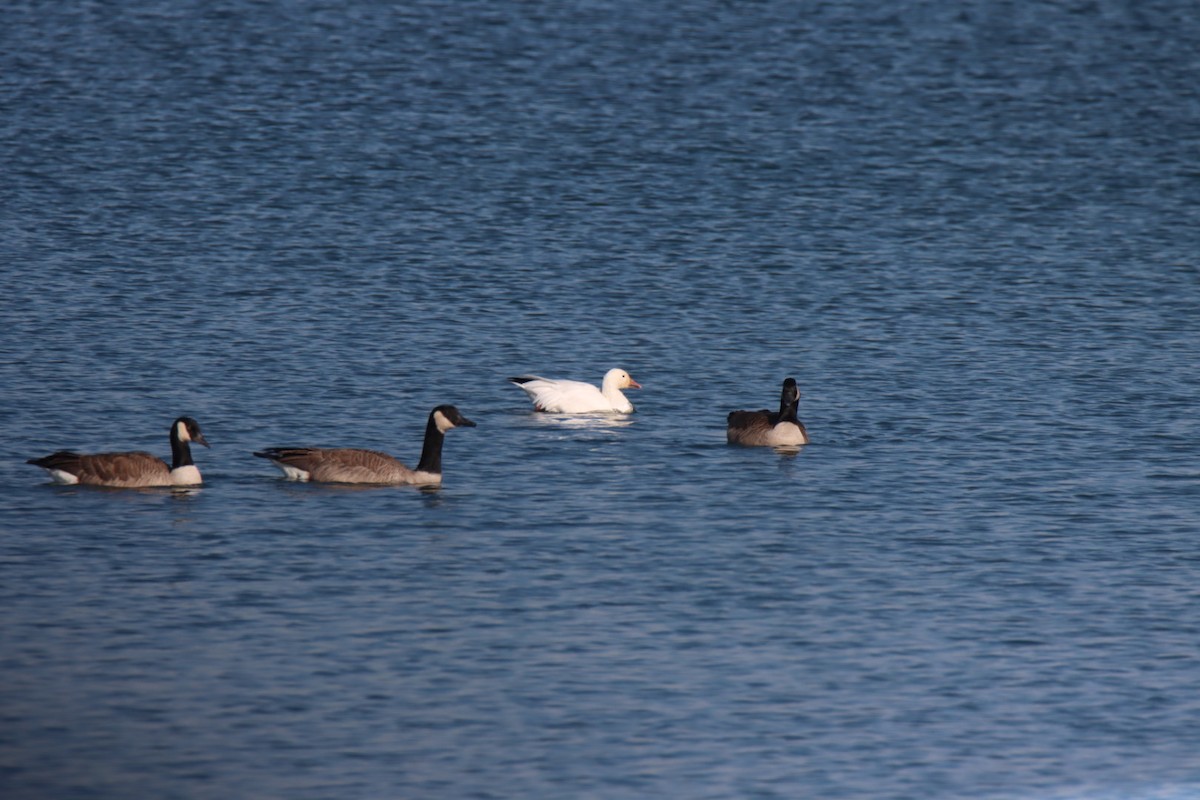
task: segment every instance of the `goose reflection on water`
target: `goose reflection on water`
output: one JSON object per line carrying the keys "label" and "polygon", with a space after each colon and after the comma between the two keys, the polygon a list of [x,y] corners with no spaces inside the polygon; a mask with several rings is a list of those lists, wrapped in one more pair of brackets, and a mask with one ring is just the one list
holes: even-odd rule
{"label": "goose reflection on water", "polygon": [[557,414],[545,412],[540,412],[528,416],[535,424],[548,427],[578,430],[591,430],[602,431],[622,428],[632,426],[636,420],[630,416],[610,413],[574,414]]}

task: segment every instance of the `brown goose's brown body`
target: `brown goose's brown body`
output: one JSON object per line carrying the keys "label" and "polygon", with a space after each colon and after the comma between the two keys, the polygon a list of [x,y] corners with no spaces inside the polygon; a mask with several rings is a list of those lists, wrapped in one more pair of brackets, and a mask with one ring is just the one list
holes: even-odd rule
{"label": "brown goose's brown body", "polygon": [[319,482],[397,484],[428,484],[441,482],[441,474],[411,469],[395,458],[380,451],[352,448],[319,448],[297,447],[293,448],[275,448],[255,453],[256,456],[268,458],[283,470],[291,479]]}
{"label": "brown goose's brown body", "polygon": [[466,418],[453,405],[441,405],[431,411],[427,424],[421,458],[416,469],[412,469],[388,454],[370,449],[295,447],[270,448],[253,454],[271,460],[289,478],[295,480],[336,483],[375,484],[437,485],[442,482],[441,455],[445,432],[455,427],[475,427],[475,423]]}
{"label": "brown goose's brown body", "polygon": [[751,411],[732,411],[727,418],[727,443],[746,446],[796,446],[810,443],[804,424],[797,419],[798,404],[800,393],[794,379],[788,377],[784,382],[781,394],[781,406],[778,414],[767,410]]}
{"label": "brown goose's brown body", "polygon": [[172,425],[170,435],[173,458],[171,466],[149,452],[140,451],[85,454],[64,450],[26,462],[46,469],[57,483],[130,488],[195,485],[201,483],[200,474],[191,457],[189,441],[208,446],[196,421],[189,417],[180,417]]}

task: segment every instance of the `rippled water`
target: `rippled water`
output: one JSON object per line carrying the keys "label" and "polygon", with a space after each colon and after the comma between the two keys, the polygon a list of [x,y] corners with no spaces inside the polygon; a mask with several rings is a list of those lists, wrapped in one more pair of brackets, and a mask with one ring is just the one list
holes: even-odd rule
{"label": "rippled water", "polygon": [[[868,3],[622,3],[160,3],[14,4],[0,8],[0,271],[0,796],[33,797],[466,797],[1175,798],[1200,794],[1197,420],[1200,278],[1200,22],[1189,3],[920,3],[887,10]],[[448,434],[441,491],[286,484],[252,449],[291,444],[377,446],[415,464],[428,409],[449,401],[480,425]],[[63,447],[168,451],[166,427],[183,412],[198,417],[213,448],[196,452],[205,487],[182,493],[54,487],[24,460]],[[615,420],[537,415],[507,376],[531,371],[595,381],[618,365],[642,383],[636,416]],[[727,411],[774,406],[785,375],[798,378],[811,444],[794,456],[724,445]]]}

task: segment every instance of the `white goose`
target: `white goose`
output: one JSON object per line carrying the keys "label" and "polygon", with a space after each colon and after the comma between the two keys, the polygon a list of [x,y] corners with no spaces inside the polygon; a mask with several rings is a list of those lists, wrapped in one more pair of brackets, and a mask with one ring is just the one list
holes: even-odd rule
{"label": "white goose", "polygon": [[624,369],[614,368],[606,373],[600,388],[584,382],[571,380],[551,379],[533,375],[510,377],[509,381],[517,385],[528,394],[537,411],[568,414],[598,412],[632,413],[635,408],[620,390],[628,388],[643,388]]}

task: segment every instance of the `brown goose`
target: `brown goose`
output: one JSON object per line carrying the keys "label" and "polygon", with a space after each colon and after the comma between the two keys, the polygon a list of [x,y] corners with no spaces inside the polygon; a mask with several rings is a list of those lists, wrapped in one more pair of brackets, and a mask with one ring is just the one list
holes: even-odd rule
{"label": "brown goose", "polygon": [[83,454],[64,450],[26,462],[44,468],[58,484],[79,484],[127,488],[196,485],[202,482],[199,470],[192,460],[189,443],[194,442],[209,447],[195,419],[181,416],[172,423],[170,431],[172,462],[170,466],[156,456],[144,451]]}
{"label": "brown goose", "polygon": [[271,448],[255,452],[255,456],[271,460],[291,480],[340,483],[437,485],[442,482],[441,455],[445,431],[458,427],[475,427],[477,423],[465,418],[454,405],[440,405],[431,411],[428,419],[421,456],[415,471],[386,453],[367,449],[291,447]]}
{"label": "brown goose", "polygon": [[773,413],[767,410],[751,411],[732,411],[727,418],[727,443],[749,446],[791,446],[808,444],[810,440],[803,424],[797,418],[798,403],[801,396],[795,380],[789,377],[783,383],[779,413]]}

